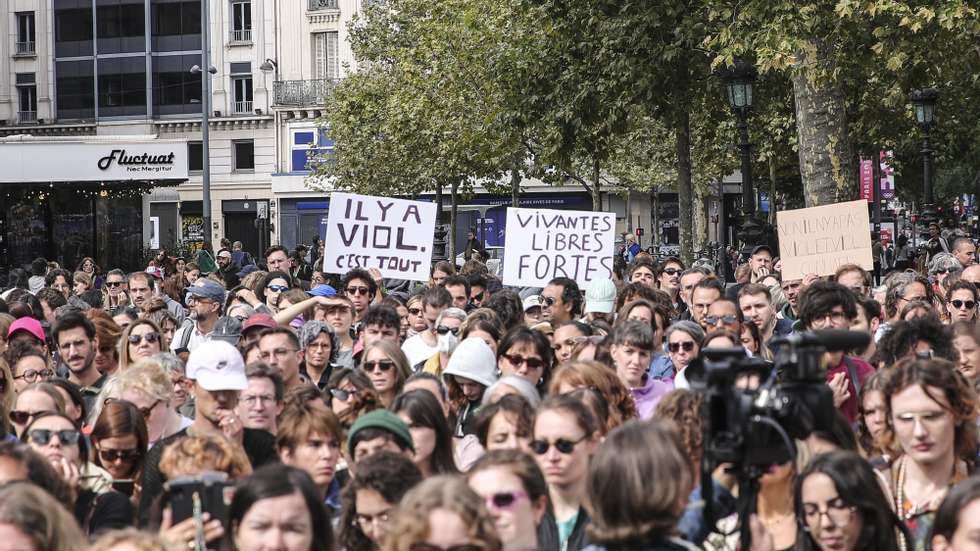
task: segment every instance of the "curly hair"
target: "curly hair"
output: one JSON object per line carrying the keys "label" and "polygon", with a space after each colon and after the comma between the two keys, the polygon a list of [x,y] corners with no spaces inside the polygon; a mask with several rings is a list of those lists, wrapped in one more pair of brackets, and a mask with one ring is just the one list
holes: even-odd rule
{"label": "curly hair", "polygon": [[428,535],[435,527],[430,526],[429,518],[432,511],[439,509],[447,510],[459,515],[466,526],[471,540],[482,544],[483,551],[501,551],[503,546],[495,528],[494,522],[484,504],[484,500],[476,494],[462,478],[449,475],[440,475],[426,480],[408,492],[400,502],[395,520],[383,549],[387,551],[410,551],[413,545],[424,542]]}
{"label": "curly hair", "polygon": [[704,401],[704,394],[685,389],[675,389],[664,396],[655,408],[654,417],[660,419],[669,419],[675,423],[683,449],[688,458],[694,471],[699,471],[701,458],[703,453],[702,408]]}
{"label": "curly hair", "polygon": [[[977,418],[978,414],[978,399],[977,392],[957,370],[952,362],[942,359],[917,359],[911,358],[898,363],[889,373],[882,390],[886,398],[885,402],[889,431],[884,442],[888,448],[898,448],[892,418],[892,401],[897,394],[910,386],[917,385],[935,402],[953,415],[955,424],[954,446],[956,456],[967,464],[968,471],[972,472],[977,462],[978,442]],[[942,404],[938,396],[933,394],[937,390],[941,393],[947,405]]]}
{"label": "curly hair", "polygon": [[356,390],[347,409],[337,416],[345,432],[350,429],[356,419],[364,414],[384,407],[378,394],[369,378],[363,371],[346,368],[334,369],[329,379],[328,389],[336,389],[347,380]]}
{"label": "curly hair", "polygon": [[230,479],[239,479],[248,476],[252,471],[249,459],[242,448],[220,434],[184,437],[167,446],[163,452],[159,464],[159,470],[169,479],[196,474],[206,470],[227,473]]}
{"label": "curly hair", "polygon": [[935,301],[935,294],[932,286],[926,278],[918,274],[906,272],[897,274],[889,281],[886,293],[885,303],[886,317],[890,319],[895,317],[899,312],[899,301],[904,300],[906,288],[913,283],[919,283],[925,288],[926,296],[926,302],[933,304]]}
{"label": "curly hair", "polygon": [[[876,392],[883,393],[888,374],[883,371],[877,371],[865,381],[862,386],[858,405],[859,409],[858,422],[858,442],[861,449],[869,458],[888,453],[891,451],[880,448],[879,445],[884,438],[876,442],[867,426],[865,419],[866,412],[864,408],[864,401],[871,393]],[[890,426],[886,425],[885,431],[890,431]]]}
{"label": "curly hair", "polygon": [[948,327],[941,324],[935,316],[925,316],[906,321],[902,320],[895,322],[892,326],[891,330],[884,335],[878,344],[877,350],[878,360],[888,366],[914,353],[917,345],[921,340],[930,344],[933,357],[941,358],[953,362],[957,361],[957,352],[953,346]]}
{"label": "curly hair", "polygon": [[549,395],[558,396],[562,387],[585,388],[593,388],[606,398],[610,406],[610,412],[604,432],[608,432],[621,425],[627,421],[639,417],[632,395],[613,370],[597,362],[585,361],[575,361],[564,365],[553,373],[549,388]]}
{"label": "curly hair", "polygon": [[357,475],[343,488],[341,501],[343,505],[339,525],[339,538],[340,548],[350,551],[374,551],[376,547],[363,532],[357,522],[356,496],[358,491],[375,491],[389,504],[396,505],[409,490],[421,482],[423,478],[419,469],[411,460],[399,454],[386,451],[380,451],[360,461],[357,466]]}

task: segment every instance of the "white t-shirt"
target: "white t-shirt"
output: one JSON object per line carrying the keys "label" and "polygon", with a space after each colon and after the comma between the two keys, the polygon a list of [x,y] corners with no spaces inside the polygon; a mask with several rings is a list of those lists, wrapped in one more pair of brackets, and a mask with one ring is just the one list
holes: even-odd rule
{"label": "white t-shirt", "polygon": [[430,346],[422,339],[422,335],[418,334],[406,340],[402,345],[402,349],[409,361],[409,365],[413,367],[429,359],[438,352],[438,346]]}

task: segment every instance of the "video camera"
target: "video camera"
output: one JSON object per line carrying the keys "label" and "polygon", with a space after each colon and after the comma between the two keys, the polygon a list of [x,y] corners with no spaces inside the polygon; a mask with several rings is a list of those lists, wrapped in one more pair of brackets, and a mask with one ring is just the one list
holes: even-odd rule
{"label": "video camera", "polygon": [[740,489],[738,510],[742,523],[743,549],[748,549],[748,515],[754,511],[759,479],[771,465],[787,463],[796,457],[795,440],[803,440],[815,431],[830,431],[836,410],[831,389],[827,384],[824,353],[828,351],[848,351],[866,346],[870,339],[869,334],[844,330],[829,330],[796,334],[771,340],[769,344],[777,350],[772,364],[757,358],[749,358],[742,348],[703,349],[703,374],[700,385],[705,395],[703,417],[704,458],[702,462],[701,486],[705,504],[704,515],[707,526],[714,527],[716,522],[711,506],[712,474],[719,465],[731,464],[738,479]]}

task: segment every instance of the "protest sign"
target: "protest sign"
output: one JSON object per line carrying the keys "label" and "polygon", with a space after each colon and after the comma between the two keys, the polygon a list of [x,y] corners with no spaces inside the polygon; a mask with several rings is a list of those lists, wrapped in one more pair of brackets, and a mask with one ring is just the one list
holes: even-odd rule
{"label": "protest sign", "polygon": [[592,280],[612,277],[614,248],[615,214],[599,212],[517,208],[508,208],[505,241],[503,284],[517,286],[543,287],[551,280],[558,277],[566,277],[574,280],[584,289]]}
{"label": "protest sign", "polygon": [[333,192],[331,196],[325,240],[324,271],[343,274],[354,268],[377,268],[385,278],[392,278],[427,281],[429,277],[437,205],[433,203]]}
{"label": "protest sign", "polygon": [[777,212],[777,224],[779,240],[779,253],[782,264],[782,276],[784,280],[799,279],[811,272],[819,276],[832,275],[842,264],[856,264],[868,270],[873,270],[867,201],[862,200],[802,209]]}

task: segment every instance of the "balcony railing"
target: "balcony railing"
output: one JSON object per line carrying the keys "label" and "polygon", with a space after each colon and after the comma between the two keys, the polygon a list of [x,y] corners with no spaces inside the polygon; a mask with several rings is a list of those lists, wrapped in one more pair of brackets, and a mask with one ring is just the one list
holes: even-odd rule
{"label": "balcony railing", "polygon": [[308,0],[309,11],[315,11],[329,9],[338,9],[338,0]]}
{"label": "balcony railing", "polygon": [[18,111],[18,120],[17,118],[19,124],[30,124],[37,123],[37,111]]}
{"label": "balcony railing", "polygon": [[312,106],[321,105],[324,99],[333,89],[338,81],[334,79],[320,79],[318,80],[303,80],[275,81],[274,86],[274,101],[276,105],[291,106]]}
{"label": "balcony railing", "polygon": [[235,101],[234,104],[235,114],[248,114],[252,113],[253,101]]}
{"label": "balcony railing", "polygon": [[231,41],[236,42],[252,42],[252,31],[251,27],[246,29],[236,29],[232,30],[231,37]]}
{"label": "balcony railing", "polygon": [[16,41],[16,54],[31,54],[35,53],[35,41]]}

